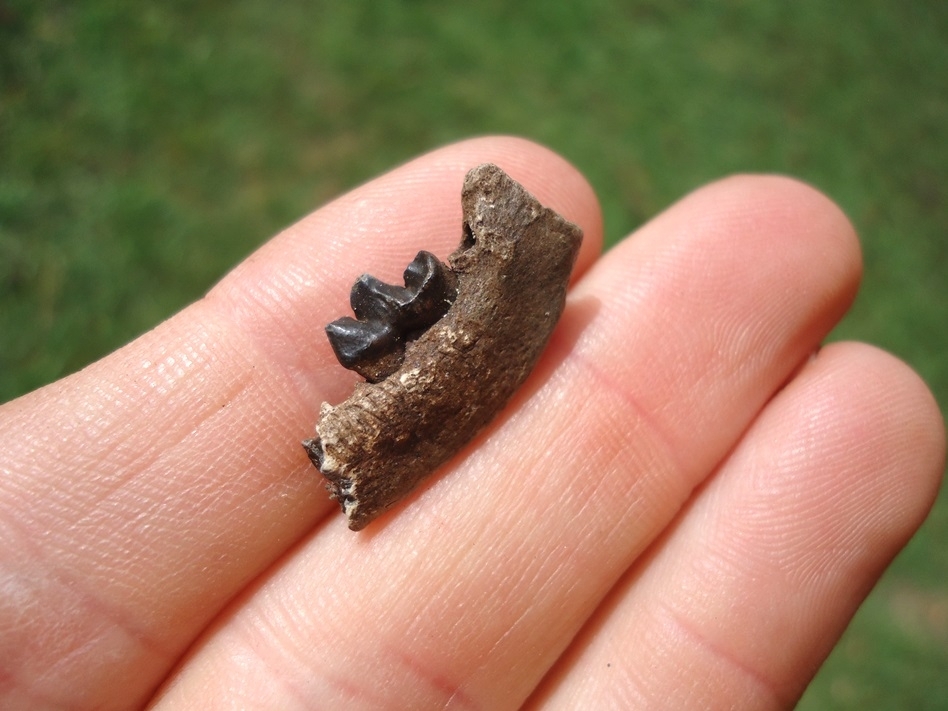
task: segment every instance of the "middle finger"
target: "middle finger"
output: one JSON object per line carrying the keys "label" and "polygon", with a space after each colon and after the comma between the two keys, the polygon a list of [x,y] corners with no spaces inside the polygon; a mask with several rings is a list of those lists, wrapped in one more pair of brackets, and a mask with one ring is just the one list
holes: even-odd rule
{"label": "middle finger", "polygon": [[500,419],[404,506],[396,508],[363,534],[353,535],[338,516],[317,532],[223,622],[183,670],[175,685],[260,702],[259,693],[283,693],[286,704],[320,702],[330,707],[388,706],[505,708],[520,705],[606,593],[726,453],[757,412],[836,321],[851,301],[858,276],[858,252],[849,224],[834,206],[809,188],[780,178],[735,178],[706,188],[685,199],[602,259],[572,293],[564,319],[540,366]]}

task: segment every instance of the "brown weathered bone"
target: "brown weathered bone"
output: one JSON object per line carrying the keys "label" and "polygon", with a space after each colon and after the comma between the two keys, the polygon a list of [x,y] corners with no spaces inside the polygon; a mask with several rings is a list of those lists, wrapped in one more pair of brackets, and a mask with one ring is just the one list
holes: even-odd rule
{"label": "brown weathered bone", "polygon": [[[396,321],[409,322],[405,316],[385,317],[387,302],[397,303],[393,312],[414,314],[417,323],[432,321],[412,305],[408,269],[405,288],[371,282],[371,290],[383,301],[365,306],[366,314],[383,314],[368,327],[367,361],[360,360],[361,343],[353,347],[347,367],[366,371],[379,382],[357,384],[352,395],[337,407],[323,403],[315,437],[303,443],[310,457],[326,478],[329,491],[340,503],[352,530],[359,530],[411,491],[418,483],[461,448],[500,411],[534,367],[564,307],[567,284],[582,238],[581,230],[541,204],[495,165],[484,164],[468,172],[462,189],[463,233],[461,245],[450,257],[440,297],[431,298],[432,290],[424,294],[441,311],[450,295],[454,303],[424,331],[399,334]],[[347,327],[357,331],[372,319],[342,319]],[[425,280],[437,279],[438,270],[428,265]]]}

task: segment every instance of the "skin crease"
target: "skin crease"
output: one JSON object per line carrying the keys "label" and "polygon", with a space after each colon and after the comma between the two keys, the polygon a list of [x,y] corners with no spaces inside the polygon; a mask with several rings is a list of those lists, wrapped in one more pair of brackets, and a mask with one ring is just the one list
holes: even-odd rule
{"label": "skin crease", "polygon": [[[707,186],[681,200],[603,256],[599,205],[581,174],[546,149],[512,137],[461,142],[422,157],[324,206],[263,246],[198,302],[101,362],[0,408],[0,707],[12,709],[241,708],[791,708],[882,571],[923,520],[938,489],[944,458],[944,426],[931,394],[904,364],[869,346],[845,343],[817,349],[853,299],[861,270],[857,239],[843,214],[827,198],[793,179],[738,175]],[[536,370],[497,421],[404,502],[357,535],[349,531],[298,443],[311,434],[320,402],[344,400],[357,377],[337,365],[321,329],[344,308],[353,279],[365,271],[392,283],[421,247],[444,259],[460,238],[459,184],[468,167],[495,161],[540,200],[583,228],[586,235],[565,314]]]}

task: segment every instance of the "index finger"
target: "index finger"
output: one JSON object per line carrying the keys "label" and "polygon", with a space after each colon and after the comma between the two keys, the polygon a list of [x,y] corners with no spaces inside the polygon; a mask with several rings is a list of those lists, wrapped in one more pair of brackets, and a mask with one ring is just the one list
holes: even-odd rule
{"label": "index finger", "polygon": [[[0,600],[0,676],[5,697],[81,707],[119,708],[141,702],[160,681],[194,637],[231,598],[334,507],[298,443],[311,432],[320,402],[342,400],[356,377],[339,368],[321,329],[344,311],[351,282],[363,271],[394,282],[420,247],[444,257],[461,238],[460,184],[467,169],[485,160],[498,163],[542,202],[583,227],[586,235],[576,272],[582,272],[600,251],[601,228],[597,202],[587,182],[561,158],[527,141],[488,137],[455,145],[424,156],[354,191],[290,227],[239,266],[203,299],[111,356],[66,379],[3,406],[0,439],[5,444],[0,487],[0,574],[6,594]],[[124,704],[110,699],[116,674],[123,678]]]}

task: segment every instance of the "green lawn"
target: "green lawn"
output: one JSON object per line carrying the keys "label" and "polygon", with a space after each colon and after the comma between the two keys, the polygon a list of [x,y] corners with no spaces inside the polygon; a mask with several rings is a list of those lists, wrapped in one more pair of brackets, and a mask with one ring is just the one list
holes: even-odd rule
{"label": "green lawn", "polygon": [[[687,191],[711,179],[736,171],[780,171],[804,178],[828,193],[847,210],[865,240],[866,272],[863,293],[836,336],[873,341],[905,358],[927,379],[944,407],[948,401],[948,53],[948,4],[942,1],[865,0],[738,3],[666,1],[480,2],[475,10],[432,1],[130,3],[117,0],[85,0],[80,3],[0,0],[0,400],[7,400],[74,370],[136,336],[198,296],[265,238],[325,200],[418,153],[471,134],[502,132],[529,136],[563,153],[584,171],[600,193],[610,240],[615,241]],[[948,709],[948,503],[944,494],[929,522],[887,575],[807,694],[803,709]]]}

